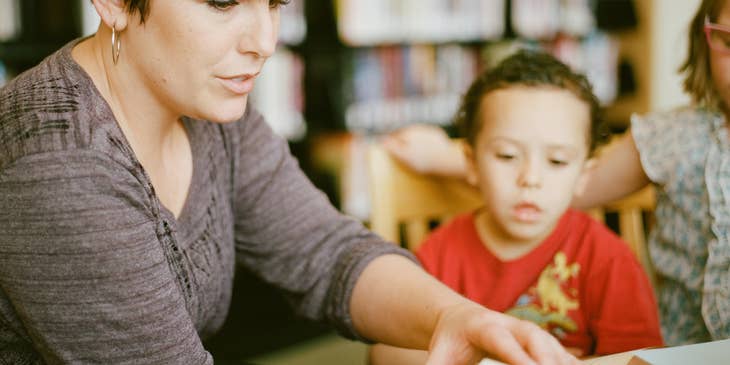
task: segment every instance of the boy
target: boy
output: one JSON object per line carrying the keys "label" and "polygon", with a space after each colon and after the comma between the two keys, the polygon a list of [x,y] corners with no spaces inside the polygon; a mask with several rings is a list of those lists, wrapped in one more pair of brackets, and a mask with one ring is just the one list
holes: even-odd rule
{"label": "boy", "polygon": [[[604,226],[580,212],[568,208],[573,196],[584,189],[586,174],[593,162],[590,157],[601,139],[598,102],[585,78],[572,72],[567,66],[547,54],[522,51],[512,56],[474,81],[463,100],[455,121],[466,137],[467,180],[479,188],[485,203],[482,208],[458,217],[435,231],[419,248],[417,254],[425,269],[456,291],[488,308],[531,321],[553,334],[567,348],[577,356],[598,355],[662,345],[655,299],[647,277],[626,244]],[[425,363],[425,353],[377,345],[370,351],[373,364]]]}

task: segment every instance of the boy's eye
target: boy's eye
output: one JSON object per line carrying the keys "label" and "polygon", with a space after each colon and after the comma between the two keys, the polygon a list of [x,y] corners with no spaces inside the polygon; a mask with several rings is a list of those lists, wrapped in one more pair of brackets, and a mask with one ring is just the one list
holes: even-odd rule
{"label": "boy's eye", "polygon": [[498,159],[503,160],[511,160],[515,158],[515,155],[510,153],[497,153],[496,156]]}
{"label": "boy's eye", "polygon": [[207,0],[206,3],[211,7],[217,10],[224,11],[229,9],[234,6],[238,5],[240,3],[236,0]]}

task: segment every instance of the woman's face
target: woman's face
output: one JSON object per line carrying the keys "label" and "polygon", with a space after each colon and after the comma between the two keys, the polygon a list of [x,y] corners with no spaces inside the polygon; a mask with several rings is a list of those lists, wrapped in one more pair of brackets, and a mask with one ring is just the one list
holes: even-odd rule
{"label": "woman's face", "polygon": [[279,22],[278,1],[260,0],[151,0],[149,14],[144,23],[140,23],[138,13],[131,17],[122,34],[122,54],[153,100],[170,113],[218,122],[228,122],[236,120],[242,116],[245,110],[248,95],[267,58],[275,51]]}

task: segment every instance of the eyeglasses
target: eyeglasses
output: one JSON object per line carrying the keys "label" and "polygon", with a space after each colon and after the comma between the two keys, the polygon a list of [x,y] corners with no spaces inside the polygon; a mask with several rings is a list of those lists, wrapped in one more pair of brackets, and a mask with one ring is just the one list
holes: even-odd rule
{"label": "eyeglasses", "polygon": [[725,54],[730,54],[730,26],[726,26],[710,22],[709,17],[706,15],[704,25],[704,30],[707,42],[712,50]]}

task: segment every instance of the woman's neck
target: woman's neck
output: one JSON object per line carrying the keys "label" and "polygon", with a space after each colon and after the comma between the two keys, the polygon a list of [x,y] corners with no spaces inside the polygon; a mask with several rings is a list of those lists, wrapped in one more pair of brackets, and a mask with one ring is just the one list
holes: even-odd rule
{"label": "woman's neck", "polygon": [[166,109],[151,90],[141,79],[138,73],[133,71],[128,63],[121,61],[115,65],[111,58],[111,47],[105,47],[110,41],[109,30],[101,26],[96,35],[78,44],[72,51],[72,56],[76,61],[90,76],[94,84],[109,106],[119,126],[135,152],[142,159],[158,155],[164,151],[158,150],[171,143],[171,139],[175,138],[181,125],[179,116]]}
{"label": "woman's neck", "polygon": [[136,157],[147,173],[162,204],[177,217],[181,213],[192,177],[192,154],[186,130],[179,116],[174,114],[159,101],[152,89],[129,64],[121,61],[115,65],[111,59],[111,47],[104,47],[110,43],[110,33],[105,27],[101,27],[96,35],[76,45],[72,51],[72,57],[90,76],[94,84],[108,104],[120,129],[126,138]]}

